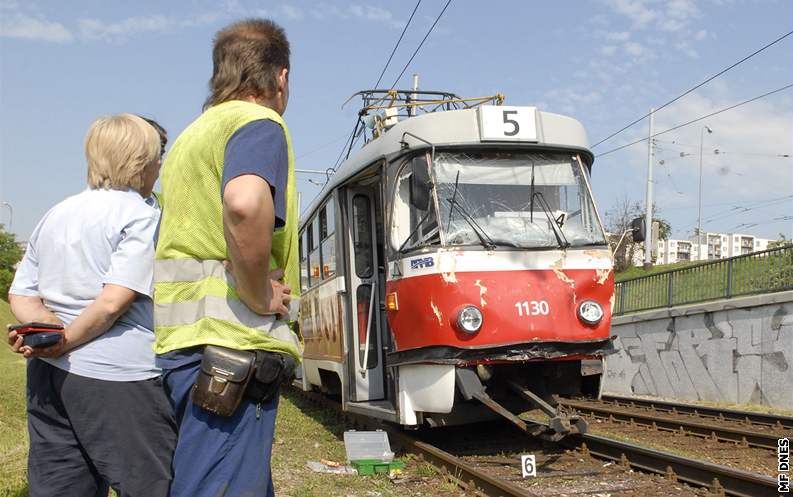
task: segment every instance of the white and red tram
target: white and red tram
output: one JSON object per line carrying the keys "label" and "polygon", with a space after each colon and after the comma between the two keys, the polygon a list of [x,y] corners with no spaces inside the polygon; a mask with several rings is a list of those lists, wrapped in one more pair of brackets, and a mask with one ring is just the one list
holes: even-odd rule
{"label": "white and red tram", "polygon": [[599,377],[582,373],[582,361],[597,360],[611,349],[609,334],[614,290],[611,255],[593,197],[589,178],[593,160],[583,126],[575,119],[526,107],[485,105],[487,99],[464,100],[446,92],[366,91],[361,115],[371,128],[371,138],[339,167],[312,205],[303,212],[300,229],[302,289],[299,324],[306,345],[299,383],[305,389],[317,388],[340,395],[344,409],[411,426],[470,422],[494,415],[492,406],[470,390],[478,390],[510,409],[529,398],[549,400],[554,394],[597,393]]}

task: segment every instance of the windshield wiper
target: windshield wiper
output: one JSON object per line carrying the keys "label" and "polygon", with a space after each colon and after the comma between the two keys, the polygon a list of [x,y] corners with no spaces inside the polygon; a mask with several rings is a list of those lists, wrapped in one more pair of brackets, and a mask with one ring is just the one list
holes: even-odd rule
{"label": "windshield wiper", "polygon": [[449,232],[455,206],[459,210],[463,217],[477,236],[484,248],[491,250],[496,248],[497,246],[492,239],[470,215],[464,208],[463,206],[456,201],[459,182],[460,172],[458,169],[456,176],[452,198],[447,197],[446,200],[450,205],[449,219],[447,225],[447,232]]}
{"label": "windshield wiper", "polygon": [[533,205],[535,195],[539,201],[539,204],[543,210],[552,228],[560,248],[565,249],[571,246],[561,229],[561,227],[558,222],[553,216],[549,205],[541,192],[535,192],[532,198],[531,204]]}

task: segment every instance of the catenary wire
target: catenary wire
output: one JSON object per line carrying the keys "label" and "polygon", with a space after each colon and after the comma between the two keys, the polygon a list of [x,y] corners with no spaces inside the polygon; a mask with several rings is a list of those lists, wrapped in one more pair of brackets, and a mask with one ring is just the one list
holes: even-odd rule
{"label": "catenary wire", "polygon": [[[665,130],[652,135],[653,138],[695,123],[741,106],[747,104],[793,87],[793,83],[792,83],[785,86],[758,96],[719,110]],[[649,138],[646,137],[607,151],[595,156],[598,158],[645,141]]]}
{"label": "catenary wire", "polygon": [[[656,112],[668,106],[711,81],[758,54],[767,49],[791,35],[793,31],[790,31],[736,62],[681,94],[658,107],[652,112]],[[651,113],[648,113],[633,121],[619,130],[602,139],[594,144],[591,148],[594,148],[624,131],[648,117]]]}
{"label": "catenary wire", "polygon": [[389,57],[384,67],[383,68],[379,77],[373,88],[377,88],[381,81],[386,71],[408,28],[422,0],[418,0],[412,12]]}
{"label": "catenary wire", "polygon": [[394,89],[396,85],[404,74],[410,64],[418,53],[438,22],[446,11],[452,0],[448,0],[440,13],[437,17],[424,37],[403,68],[399,75],[394,81],[394,82],[389,89]]}

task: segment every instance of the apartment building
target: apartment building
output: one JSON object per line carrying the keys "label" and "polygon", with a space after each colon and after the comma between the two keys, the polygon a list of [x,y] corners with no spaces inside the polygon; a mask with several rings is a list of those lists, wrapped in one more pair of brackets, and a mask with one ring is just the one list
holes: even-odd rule
{"label": "apartment building", "polygon": [[[700,238],[699,244],[696,235],[687,240],[681,240],[671,239],[658,241],[654,258],[655,264],[670,264],[687,261],[702,261],[722,259],[751,253],[766,250],[769,243],[775,240],[761,238],[751,235],[727,233],[703,233]],[[633,259],[634,265],[641,266],[644,260],[643,247],[637,247]]]}

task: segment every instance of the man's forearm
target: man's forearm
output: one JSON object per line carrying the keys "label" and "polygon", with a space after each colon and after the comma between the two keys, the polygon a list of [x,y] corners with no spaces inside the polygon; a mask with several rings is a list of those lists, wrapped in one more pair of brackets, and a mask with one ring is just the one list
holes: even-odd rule
{"label": "man's forearm", "polygon": [[269,302],[272,297],[272,289],[269,279],[269,263],[274,223],[274,212],[272,198],[268,183],[256,176],[249,175],[236,178],[228,183],[224,192],[224,208],[223,212],[224,230],[228,248],[228,254],[235,280],[237,293],[242,301],[252,310],[260,314],[269,313]]}
{"label": "man's forearm", "polygon": [[17,320],[21,323],[36,322],[59,325],[63,324],[61,320],[45,306],[40,297],[26,296],[9,294],[9,302],[12,312]]}

